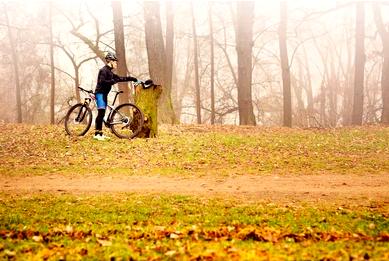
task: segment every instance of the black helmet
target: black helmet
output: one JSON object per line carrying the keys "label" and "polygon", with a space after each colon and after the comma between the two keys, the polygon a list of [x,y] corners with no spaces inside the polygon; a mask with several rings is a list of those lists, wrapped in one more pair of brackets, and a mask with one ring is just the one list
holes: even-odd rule
{"label": "black helmet", "polygon": [[146,80],[143,85],[143,88],[146,89],[147,89],[154,86],[155,85],[151,79],[147,80]]}
{"label": "black helmet", "polygon": [[117,61],[117,58],[115,54],[111,52],[107,52],[107,53],[105,57],[106,62],[113,61]]}

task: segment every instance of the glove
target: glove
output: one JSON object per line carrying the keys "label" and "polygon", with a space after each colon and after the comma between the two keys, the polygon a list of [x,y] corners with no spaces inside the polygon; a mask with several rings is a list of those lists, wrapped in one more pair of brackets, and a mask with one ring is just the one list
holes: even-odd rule
{"label": "glove", "polygon": [[129,76],[127,77],[126,78],[127,81],[137,82],[138,81],[137,78]]}

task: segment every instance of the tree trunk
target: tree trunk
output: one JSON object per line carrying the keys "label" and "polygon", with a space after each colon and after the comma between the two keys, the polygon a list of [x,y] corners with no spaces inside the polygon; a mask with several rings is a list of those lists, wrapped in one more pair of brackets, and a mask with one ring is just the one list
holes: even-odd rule
{"label": "tree trunk", "polygon": [[237,2],[237,15],[236,36],[238,63],[238,101],[240,125],[256,125],[255,118],[253,111],[252,96],[252,58],[253,36],[253,29],[254,15],[255,1],[243,1],[241,2]]}
{"label": "tree trunk", "polygon": [[3,2],[3,8],[6,20],[6,24],[8,28],[8,34],[10,45],[11,54],[13,63],[13,67],[15,80],[16,98],[17,123],[22,123],[22,116],[21,97],[21,88],[20,84],[19,67],[19,63],[18,65],[19,60],[18,53],[16,49],[17,47],[16,41],[15,41],[10,22],[7,10],[6,4]]}
{"label": "tree trunk", "polygon": [[387,31],[385,39],[386,38],[384,45],[384,59],[382,69],[381,81],[382,97],[382,107],[383,105],[382,111],[381,122],[387,124],[389,124],[389,31],[388,33]]}
{"label": "tree trunk", "polygon": [[331,56],[330,62],[329,67],[330,65],[330,73],[328,81],[328,91],[329,111],[329,123],[331,127],[336,127],[337,121],[337,93],[338,77],[336,76],[335,67],[335,60],[333,56]]}
{"label": "tree trunk", "polygon": [[158,85],[148,89],[143,89],[139,84],[135,91],[135,102],[137,106],[141,109],[144,114],[144,121],[145,119],[144,125],[141,131],[137,137],[140,138],[155,138],[158,134],[158,103],[160,96],[162,92],[162,86]]}
{"label": "tree trunk", "polygon": [[233,77],[234,83],[237,87],[238,83],[238,81],[237,76],[228,51],[227,48],[227,30],[225,25],[223,23],[223,27],[224,39],[223,44],[221,44],[217,41],[214,41],[223,52],[225,56],[229,68],[231,72],[231,76]]}
{"label": "tree trunk", "polygon": [[327,126],[326,106],[326,94],[325,81],[325,77],[323,74],[323,78],[320,87],[320,121],[322,126]]}
{"label": "tree trunk", "polygon": [[375,21],[383,46],[383,61],[381,78],[382,100],[382,106],[383,104],[382,111],[381,122],[389,125],[389,31],[385,29],[385,27],[380,10],[380,4],[374,4],[373,7]]}
{"label": "tree trunk", "polygon": [[287,44],[287,1],[282,1],[280,5],[280,16],[279,37],[279,41],[281,64],[282,71],[283,91],[283,126],[288,127],[292,127],[292,108],[291,91],[291,87],[290,70],[288,57]]}
{"label": "tree trunk", "polygon": [[193,41],[194,49],[194,56],[195,76],[195,100],[196,108],[197,124],[201,124],[202,121],[201,116],[201,103],[200,88],[199,75],[198,54],[197,37],[195,20],[193,2],[191,2],[192,22]]}
{"label": "tree trunk", "polygon": [[49,19],[50,19],[49,23],[50,51],[50,60],[51,80],[51,87],[50,108],[50,120],[51,124],[55,124],[55,74],[54,55],[54,51],[53,34],[53,30],[52,26],[53,24],[52,20],[53,14],[53,4],[51,1],[49,4]]}
{"label": "tree trunk", "polygon": [[[167,1],[166,4],[166,39],[166,75],[165,77],[166,81],[165,85],[170,86],[169,97],[171,98],[172,83],[174,63],[174,15],[172,1]],[[173,110],[173,114],[170,122],[168,123],[177,123],[177,119],[175,114]],[[170,98],[170,103],[171,103],[170,107],[174,109],[173,104]]]}
{"label": "tree trunk", "polygon": [[191,39],[188,38],[187,41],[187,49],[186,47],[187,53],[187,57],[185,69],[185,74],[183,84],[183,88],[177,89],[177,111],[176,109],[177,114],[177,118],[180,119],[182,114],[183,101],[183,97],[187,94],[187,91],[189,88],[192,76],[193,70],[193,66],[192,58],[193,54],[190,47],[191,47]]}
{"label": "tree trunk", "polygon": [[297,120],[298,125],[302,127],[307,127],[308,123],[307,115],[303,97],[303,90],[306,83],[305,84],[304,77],[304,70],[302,61],[299,59],[297,59],[299,79],[298,80],[293,77],[294,79],[295,84],[294,84],[293,88],[297,102],[297,112],[296,114],[298,119]]}
{"label": "tree trunk", "polygon": [[75,86],[75,90],[77,102],[81,102],[80,91],[80,89],[78,87],[80,86],[79,77],[79,67],[75,66],[74,68],[75,78],[74,76]]}
{"label": "tree trunk", "polygon": [[[329,73],[328,64],[329,64],[328,60],[329,54],[328,52],[325,53],[320,47],[318,43],[316,37],[313,41],[313,42],[320,56],[322,62],[323,68],[323,73],[320,86],[320,92],[319,96],[320,106],[319,113],[320,111],[320,122],[319,122],[321,126],[327,126],[327,117],[326,113],[327,101],[327,96],[326,81],[328,86]],[[317,122],[319,121],[315,119]]]}
{"label": "tree trunk", "polygon": [[[115,49],[118,60],[118,64],[117,71],[118,75],[123,76],[127,76],[127,68],[125,50],[125,48],[123,22],[122,5],[121,1],[114,0],[112,1],[113,19],[114,27]],[[131,94],[130,94],[127,81],[118,83],[119,90],[124,92],[119,96],[119,104],[127,103],[130,99],[132,100]]]}
{"label": "tree trunk", "polygon": [[160,16],[160,6],[158,1],[145,1],[144,4],[145,33],[148,58],[149,72],[150,76],[157,85],[161,85],[163,90],[160,97],[158,105],[159,112],[158,121],[162,123],[175,123],[175,118],[171,98],[171,86],[166,86],[166,55],[162,32]]}
{"label": "tree trunk", "polygon": [[343,96],[344,100],[343,101],[343,126],[347,126],[351,124],[352,108],[353,89],[352,86],[352,73],[353,69],[352,62],[352,52],[351,48],[347,48],[347,66],[343,74],[345,80]]}
{"label": "tree trunk", "polygon": [[356,39],[355,62],[354,89],[353,105],[352,120],[352,125],[362,125],[363,109],[364,76],[365,58],[364,44],[365,32],[365,18],[364,3],[356,3]]}
{"label": "tree trunk", "polygon": [[214,40],[213,36],[214,32],[213,31],[212,12],[212,2],[209,2],[209,18],[210,38],[210,50],[211,70],[210,74],[211,88],[211,124],[214,125],[215,123],[215,98],[214,85],[215,79],[214,81],[215,76],[214,69]]}
{"label": "tree trunk", "polygon": [[305,67],[306,73],[307,85],[305,85],[305,90],[307,94],[307,101],[308,105],[307,106],[308,122],[308,126],[310,127],[315,123],[313,120],[315,116],[314,105],[313,93],[312,82],[312,78],[310,69],[310,65],[308,60],[308,56],[305,47],[304,49],[304,57]]}

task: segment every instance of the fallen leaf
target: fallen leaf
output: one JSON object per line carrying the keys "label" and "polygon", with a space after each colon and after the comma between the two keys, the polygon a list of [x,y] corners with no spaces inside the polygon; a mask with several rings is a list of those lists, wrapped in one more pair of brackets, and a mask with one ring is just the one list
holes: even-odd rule
{"label": "fallen leaf", "polygon": [[180,236],[174,233],[171,233],[170,236],[171,239],[178,239],[179,237]]}
{"label": "fallen leaf", "polygon": [[175,255],[176,253],[176,251],[175,250],[171,250],[169,251],[168,251],[164,254],[167,256],[171,257]]}
{"label": "fallen leaf", "polygon": [[43,239],[42,236],[38,235],[40,236],[34,236],[33,235],[32,240],[36,242],[40,242],[44,240]]}
{"label": "fallen leaf", "polygon": [[111,246],[112,244],[112,242],[107,240],[97,239],[97,242],[102,246]]}
{"label": "fallen leaf", "polygon": [[16,256],[16,252],[15,251],[11,251],[6,249],[4,252],[5,255],[9,257],[13,257]]}

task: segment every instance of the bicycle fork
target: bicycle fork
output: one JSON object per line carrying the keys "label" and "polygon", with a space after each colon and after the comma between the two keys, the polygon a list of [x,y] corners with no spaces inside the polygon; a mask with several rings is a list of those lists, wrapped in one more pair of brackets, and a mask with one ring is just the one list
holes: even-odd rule
{"label": "bicycle fork", "polygon": [[75,122],[81,122],[84,120],[87,110],[85,110],[87,109],[83,110],[83,107],[82,107],[79,112],[75,120],[77,121]]}
{"label": "bicycle fork", "polygon": [[84,106],[82,106],[75,120],[77,121],[75,122],[82,122],[84,119],[87,112],[87,106],[89,105],[90,101],[90,99],[88,99],[84,104]]}

